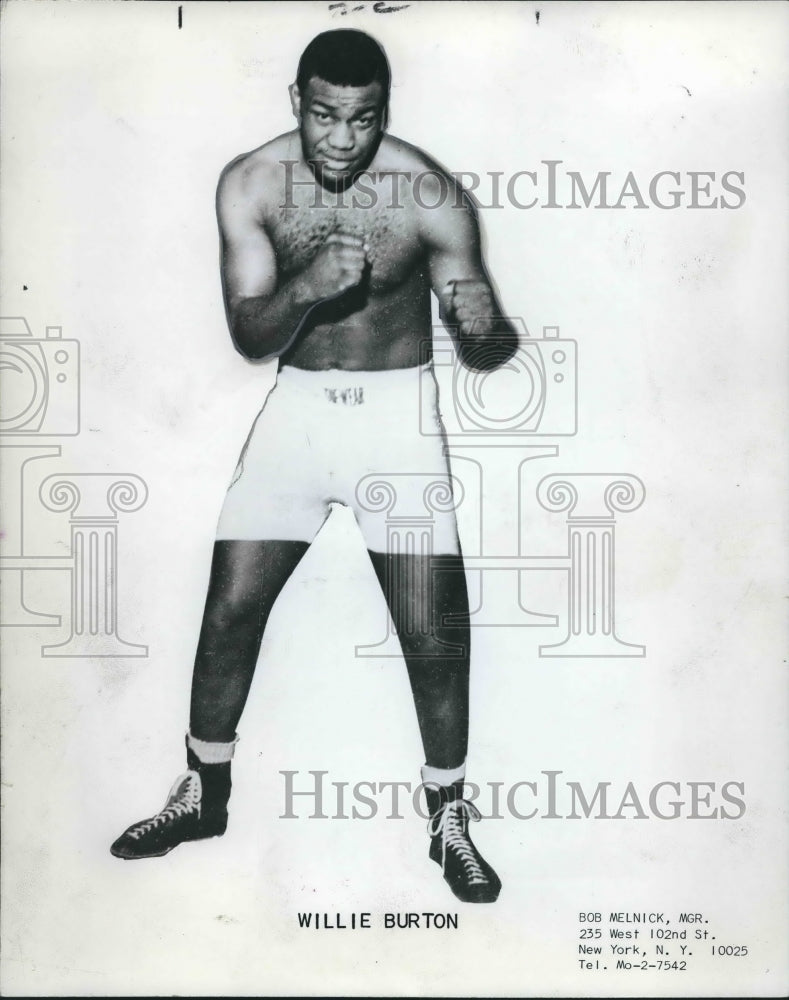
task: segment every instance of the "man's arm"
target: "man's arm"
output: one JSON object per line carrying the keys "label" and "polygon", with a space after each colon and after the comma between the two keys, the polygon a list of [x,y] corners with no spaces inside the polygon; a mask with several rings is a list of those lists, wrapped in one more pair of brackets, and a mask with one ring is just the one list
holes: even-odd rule
{"label": "man's arm", "polygon": [[432,209],[421,209],[421,230],[428,252],[431,287],[439,299],[442,319],[448,324],[457,328],[458,355],[463,363],[476,370],[489,370],[499,367],[513,356],[518,346],[518,335],[512,324],[501,318],[504,314],[482,260],[479,227],[473,202],[452,178],[447,178],[449,198],[444,190],[442,200],[441,182],[435,177],[436,192],[423,194],[423,201],[439,206]]}
{"label": "man's arm", "polygon": [[221,241],[221,272],[227,320],[236,350],[249,359],[264,360],[281,355],[297,337],[315,306],[342,293],[360,282],[366,260],[362,240],[340,232],[332,233],[309,266],[286,282],[279,283],[275,250],[265,230],[262,219],[263,197],[261,171],[250,170],[241,164],[232,164],[221,176],[217,196],[217,211]]}

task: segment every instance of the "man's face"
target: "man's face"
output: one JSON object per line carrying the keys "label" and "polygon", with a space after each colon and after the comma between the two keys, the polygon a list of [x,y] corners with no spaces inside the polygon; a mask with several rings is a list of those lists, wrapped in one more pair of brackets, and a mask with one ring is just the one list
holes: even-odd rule
{"label": "man's face", "polygon": [[385,110],[383,89],[377,81],[363,87],[340,86],[329,83],[317,77],[312,77],[302,95],[295,85],[290,89],[294,112],[299,120],[303,153],[320,183],[332,189],[342,188],[352,181],[354,175],[368,166],[375,152],[383,130]]}

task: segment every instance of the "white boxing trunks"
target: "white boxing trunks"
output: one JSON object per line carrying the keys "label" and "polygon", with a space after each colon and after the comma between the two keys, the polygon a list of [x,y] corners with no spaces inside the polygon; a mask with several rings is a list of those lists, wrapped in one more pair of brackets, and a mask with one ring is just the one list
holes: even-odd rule
{"label": "white boxing trunks", "polygon": [[221,512],[217,533],[218,540],[289,540],[312,541],[329,514],[332,502],[352,508],[368,549],[379,552],[403,551],[403,538],[410,537],[409,549],[436,554],[459,553],[455,508],[461,497],[460,485],[450,474],[432,364],[414,368],[367,372],[335,370],[309,371],[284,365],[255,422],[243,450]]}

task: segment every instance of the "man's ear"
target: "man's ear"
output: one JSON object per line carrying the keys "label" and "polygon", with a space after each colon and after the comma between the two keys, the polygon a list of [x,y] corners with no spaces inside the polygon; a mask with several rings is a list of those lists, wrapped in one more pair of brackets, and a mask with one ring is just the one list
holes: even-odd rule
{"label": "man's ear", "polygon": [[296,82],[289,86],[289,93],[293,115],[299,123],[301,119],[301,95]]}

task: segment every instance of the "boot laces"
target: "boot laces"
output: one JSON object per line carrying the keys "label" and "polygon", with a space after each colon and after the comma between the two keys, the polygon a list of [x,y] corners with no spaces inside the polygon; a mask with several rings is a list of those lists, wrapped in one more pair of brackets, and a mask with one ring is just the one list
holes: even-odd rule
{"label": "boot laces", "polygon": [[480,821],[481,815],[474,804],[461,798],[444,804],[428,823],[428,831],[431,837],[442,833],[442,864],[445,868],[447,850],[452,850],[459,858],[469,877],[469,884],[486,884],[488,880],[479,863],[478,857],[467,834],[468,821]]}
{"label": "boot laces", "polygon": [[199,772],[190,770],[177,778],[171,789],[164,807],[160,812],[153,817],[138,824],[132,829],[127,832],[130,837],[137,839],[166,823],[173,821],[196,810],[199,816],[202,793],[202,785]]}

